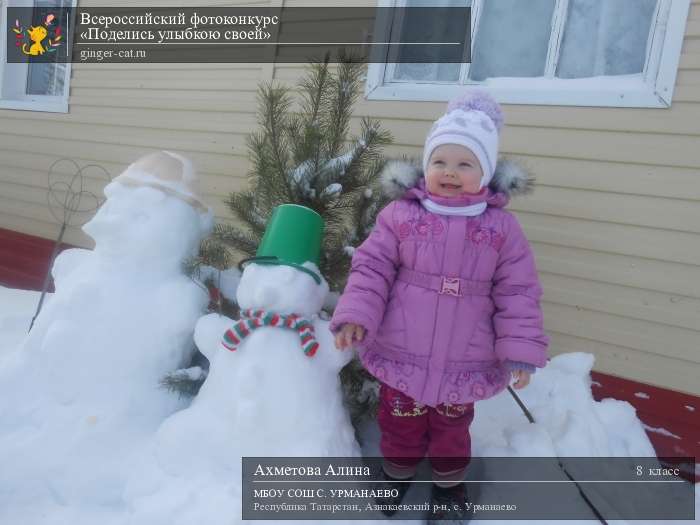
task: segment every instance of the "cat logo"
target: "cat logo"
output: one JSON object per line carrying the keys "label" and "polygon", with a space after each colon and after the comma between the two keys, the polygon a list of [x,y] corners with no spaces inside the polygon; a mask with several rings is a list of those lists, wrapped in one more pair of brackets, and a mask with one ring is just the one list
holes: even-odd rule
{"label": "cat logo", "polygon": [[[46,16],[44,23],[37,26],[26,29],[26,33],[31,41],[31,45],[24,41],[23,33],[24,31],[20,24],[19,20],[15,20],[15,25],[12,29],[16,35],[15,43],[16,47],[20,47],[23,54],[31,56],[40,56],[47,52],[51,53],[56,51],[58,47],[62,44],[61,26],[52,27],[55,17],[52,13]],[[48,37],[48,44],[44,45],[43,42]]]}

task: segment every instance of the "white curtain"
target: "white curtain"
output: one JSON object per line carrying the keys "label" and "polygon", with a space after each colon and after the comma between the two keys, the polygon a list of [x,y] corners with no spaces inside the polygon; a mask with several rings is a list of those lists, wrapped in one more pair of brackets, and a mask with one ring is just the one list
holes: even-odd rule
{"label": "white curtain", "polygon": [[565,27],[556,76],[562,78],[580,78],[604,75],[619,75],[639,73],[643,71],[646,58],[646,48],[657,0],[569,0],[568,16]]}
{"label": "white curtain", "polygon": [[532,77],[543,76],[552,28],[552,21],[556,0],[484,0],[476,31],[469,79],[481,81],[491,77]]}
{"label": "white curtain", "polygon": [[[434,81],[451,82],[458,82],[461,66],[461,50],[455,52],[455,61],[438,63],[409,63],[412,57],[419,57],[423,60],[432,57],[437,57],[436,53],[440,52],[440,48],[428,46],[406,46],[399,49],[399,56],[402,63],[397,64],[392,80]],[[434,41],[438,38],[442,41],[457,41],[463,39],[468,30],[467,24],[460,20],[438,20],[436,16],[430,19],[431,24],[427,24],[410,10],[406,10],[404,19],[399,30],[400,41]],[[408,0],[406,7],[471,7],[471,0],[447,0],[427,2],[423,0]]]}

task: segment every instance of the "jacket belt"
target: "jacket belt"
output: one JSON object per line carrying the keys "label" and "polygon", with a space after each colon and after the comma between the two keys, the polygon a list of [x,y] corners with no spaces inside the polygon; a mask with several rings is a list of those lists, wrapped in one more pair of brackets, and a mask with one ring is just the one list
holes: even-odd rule
{"label": "jacket belt", "polygon": [[491,294],[492,282],[488,281],[479,281],[464,279],[457,277],[450,277],[426,273],[413,270],[406,268],[401,268],[397,276],[397,280],[428,289],[436,291],[441,294],[457,296],[472,295],[483,295],[487,296]]}

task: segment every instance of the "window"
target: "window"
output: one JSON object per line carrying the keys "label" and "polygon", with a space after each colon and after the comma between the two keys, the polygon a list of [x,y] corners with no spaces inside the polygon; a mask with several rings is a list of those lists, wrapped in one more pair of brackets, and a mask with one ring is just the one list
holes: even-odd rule
{"label": "window", "polygon": [[[466,85],[486,87],[500,101],[505,103],[635,107],[670,107],[690,0],[443,0],[428,3],[424,0],[379,0],[380,7],[423,7],[431,5],[454,7],[471,7],[471,63],[374,63],[369,65],[366,90],[367,99],[447,101]],[[440,27],[428,27],[412,20],[409,14],[391,21],[391,33],[399,39],[413,40],[436,33],[448,37],[468,29],[448,20]]]}
{"label": "window", "polygon": [[[45,18],[47,11],[60,7],[75,7],[76,2],[72,0],[0,0],[0,109],[16,109],[68,113],[68,87],[71,67],[69,63],[7,63],[6,56],[7,33],[11,27],[7,11],[7,7],[34,7],[32,23],[36,25]],[[66,12],[56,11],[57,16],[63,16]]]}

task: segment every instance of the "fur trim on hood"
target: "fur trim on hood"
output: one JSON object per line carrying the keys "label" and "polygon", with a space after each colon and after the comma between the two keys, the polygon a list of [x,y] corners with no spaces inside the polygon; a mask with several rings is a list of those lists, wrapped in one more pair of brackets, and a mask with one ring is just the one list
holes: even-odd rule
{"label": "fur trim on hood", "polygon": [[[532,175],[528,173],[523,164],[512,159],[501,158],[497,163],[494,175],[489,185],[492,192],[497,193],[502,193],[509,197],[526,194],[533,191],[535,179]],[[392,160],[387,162],[380,174],[380,183],[384,194],[392,200],[400,199],[406,192],[416,186],[423,174],[422,170],[414,163],[403,160]]]}

